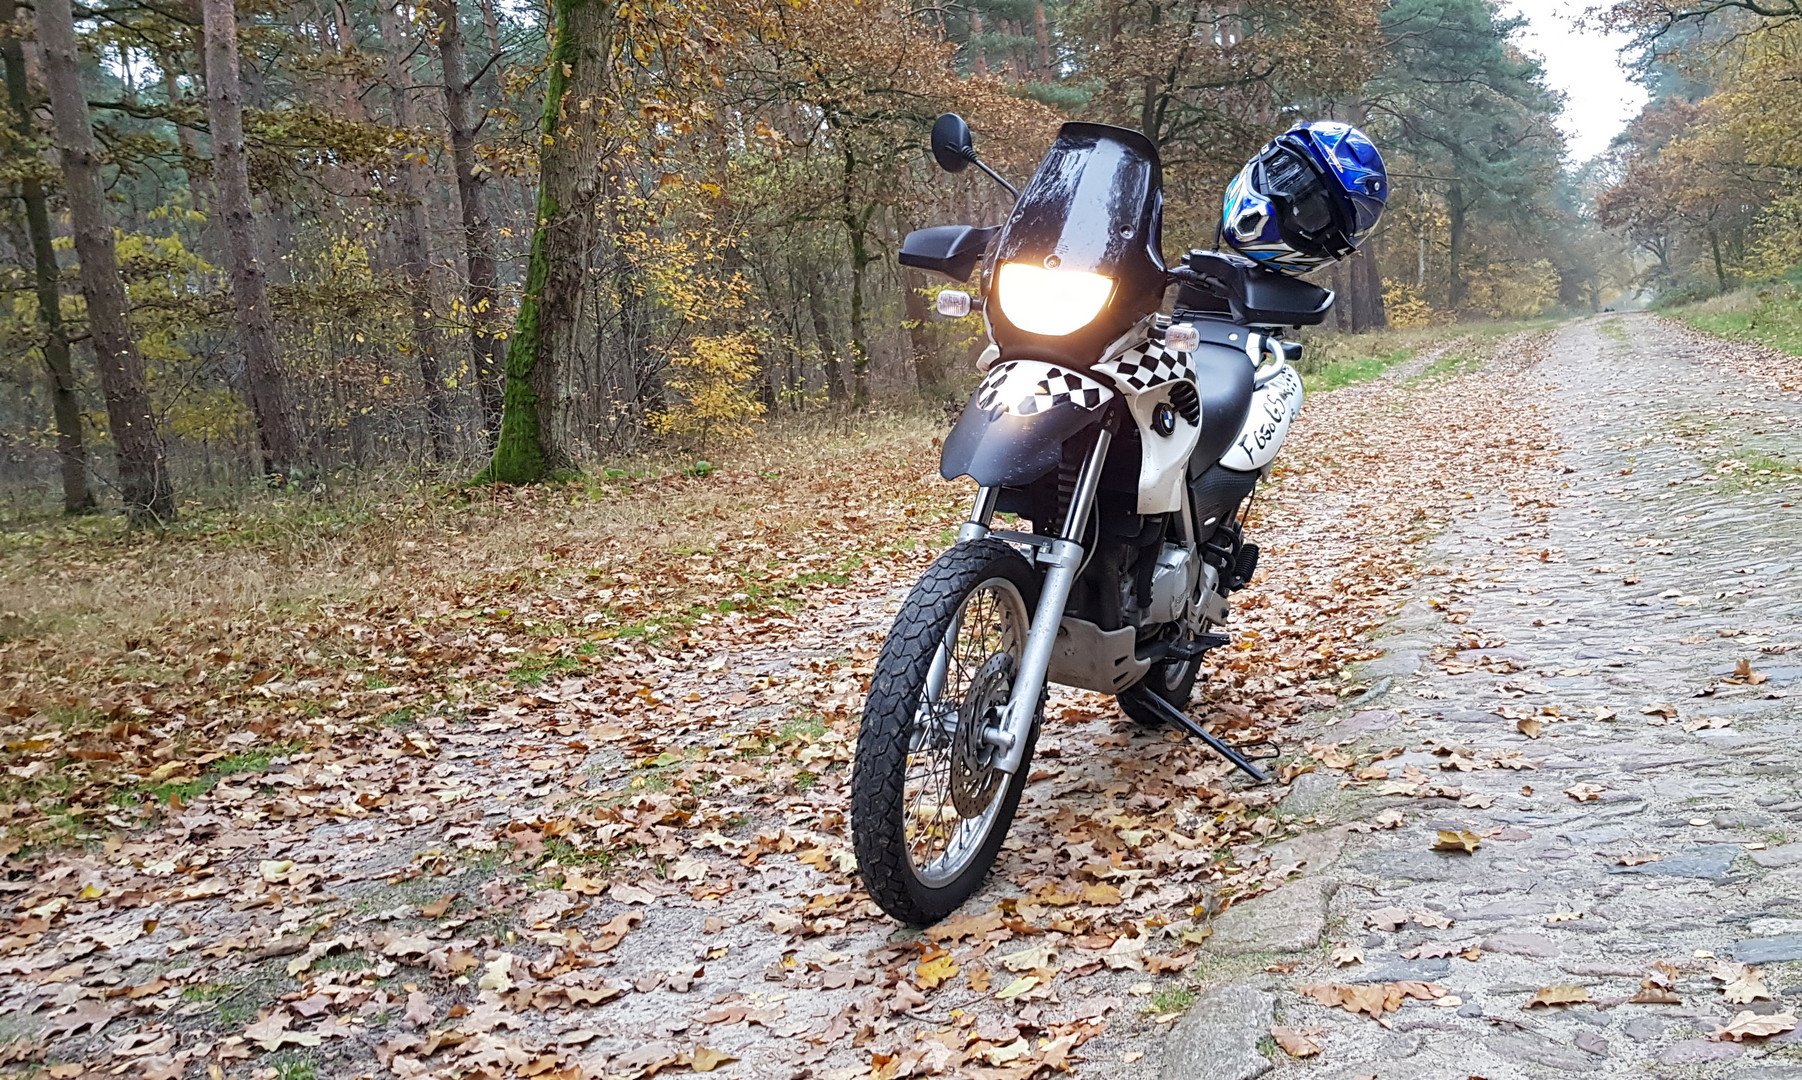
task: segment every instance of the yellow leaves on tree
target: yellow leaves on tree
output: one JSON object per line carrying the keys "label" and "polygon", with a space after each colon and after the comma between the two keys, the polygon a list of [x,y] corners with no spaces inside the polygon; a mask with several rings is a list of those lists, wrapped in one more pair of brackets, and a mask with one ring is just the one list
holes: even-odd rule
{"label": "yellow leaves on tree", "polygon": [[696,443],[704,449],[715,438],[747,435],[753,422],[762,415],[765,406],[746,388],[759,372],[757,346],[748,332],[696,336],[681,354],[670,357],[666,371],[666,385],[679,399],[674,405],[651,415],[651,426],[660,433]]}

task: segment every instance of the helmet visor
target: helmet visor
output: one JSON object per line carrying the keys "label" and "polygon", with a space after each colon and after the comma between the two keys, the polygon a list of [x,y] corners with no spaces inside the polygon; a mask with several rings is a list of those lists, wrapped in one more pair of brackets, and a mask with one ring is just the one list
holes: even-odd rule
{"label": "helmet visor", "polygon": [[1309,154],[1284,142],[1278,142],[1266,152],[1262,165],[1261,190],[1277,206],[1279,226],[1285,241],[1298,251],[1317,256],[1338,257],[1351,250],[1343,217],[1347,211],[1339,194]]}

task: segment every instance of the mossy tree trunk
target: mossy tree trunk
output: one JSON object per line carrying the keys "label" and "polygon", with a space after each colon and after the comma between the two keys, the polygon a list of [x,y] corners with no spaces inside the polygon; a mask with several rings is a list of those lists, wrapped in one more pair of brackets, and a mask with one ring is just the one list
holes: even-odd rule
{"label": "mossy tree trunk", "polygon": [[613,66],[615,12],[612,0],[553,0],[555,26],[541,130],[539,199],[528,271],[514,331],[508,342],[500,436],[484,479],[507,483],[534,483],[574,464],[563,442],[558,419],[562,364],[574,346],[588,254],[604,182],[600,172],[614,134],[605,127],[614,101]]}

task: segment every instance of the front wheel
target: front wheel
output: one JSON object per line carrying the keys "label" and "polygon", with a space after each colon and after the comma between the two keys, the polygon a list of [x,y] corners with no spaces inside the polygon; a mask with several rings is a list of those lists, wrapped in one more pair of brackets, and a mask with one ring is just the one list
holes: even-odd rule
{"label": "front wheel", "polygon": [[924,926],[947,916],[980,886],[1002,843],[1020,799],[1039,726],[1036,715],[1020,765],[1011,776],[994,769],[995,750],[981,736],[1006,713],[1039,589],[1032,568],[1015,550],[999,540],[985,539],[957,545],[938,558],[908,595],[879,656],[865,704],[853,770],[851,798],[853,842],[865,888],[883,910],[906,925]]}

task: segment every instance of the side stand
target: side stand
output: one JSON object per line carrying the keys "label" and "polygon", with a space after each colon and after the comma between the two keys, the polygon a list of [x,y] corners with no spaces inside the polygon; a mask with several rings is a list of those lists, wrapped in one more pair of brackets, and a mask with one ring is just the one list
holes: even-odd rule
{"label": "side stand", "polygon": [[1136,688],[1125,693],[1134,695],[1137,702],[1153,711],[1171,726],[1203,741],[1235,767],[1262,783],[1270,779],[1235,748],[1203,729],[1201,725],[1157,695]]}

